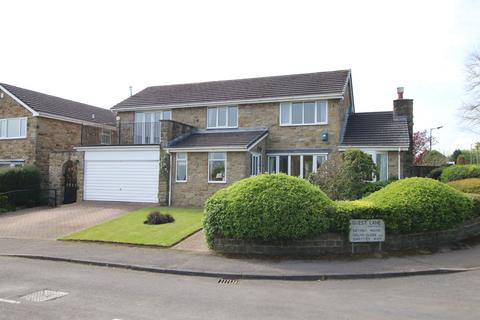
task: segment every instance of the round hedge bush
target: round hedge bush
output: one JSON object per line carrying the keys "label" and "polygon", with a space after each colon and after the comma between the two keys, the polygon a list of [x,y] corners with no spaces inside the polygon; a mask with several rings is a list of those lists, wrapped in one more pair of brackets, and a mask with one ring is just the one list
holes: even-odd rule
{"label": "round hedge bush", "polygon": [[394,182],[382,189],[364,198],[363,201],[371,202],[379,210],[375,210],[377,217],[385,220],[387,229],[394,233],[410,233],[435,230],[442,230],[450,228],[464,221],[466,217],[470,217],[472,210],[472,200],[465,194],[441,182],[428,178],[409,178]]}
{"label": "round hedge bush", "polygon": [[319,188],[300,178],[288,176],[284,174],[263,174],[241,180],[217,192],[208,199],[205,206],[204,229],[208,244],[212,247],[214,236],[247,240],[290,240],[306,238],[324,232],[328,226],[325,215],[333,203]]}

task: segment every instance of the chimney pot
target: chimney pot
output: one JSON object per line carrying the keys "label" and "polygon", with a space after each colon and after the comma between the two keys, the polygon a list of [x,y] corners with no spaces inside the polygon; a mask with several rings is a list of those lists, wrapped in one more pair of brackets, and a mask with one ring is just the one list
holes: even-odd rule
{"label": "chimney pot", "polygon": [[397,87],[397,90],[398,100],[402,100],[403,99],[404,87]]}

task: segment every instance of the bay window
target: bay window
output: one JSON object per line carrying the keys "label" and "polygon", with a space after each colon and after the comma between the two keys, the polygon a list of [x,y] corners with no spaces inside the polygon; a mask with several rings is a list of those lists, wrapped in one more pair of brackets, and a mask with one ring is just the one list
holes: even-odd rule
{"label": "bay window", "polygon": [[327,154],[290,154],[286,155],[268,155],[268,173],[284,173],[289,175],[302,177],[307,178],[312,173],[316,172],[318,168],[323,162],[327,160]]}
{"label": "bay window", "polygon": [[234,128],[238,127],[238,106],[226,106],[224,107],[212,107],[207,109],[207,128]]}
{"label": "bay window", "polygon": [[218,153],[212,152],[214,153],[208,153],[208,183],[226,183],[226,153]]}
{"label": "bay window", "polygon": [[27,120],[26,116],[21,118],[14,118],[0,119],[0,139],[19,139],[26,138],[27,134]]}
{"label": "bay window", "polygon": [[176,182],[186,182],[187,180],[187,162],[188,160],[187,153],[177,153],[176,156]]}
{"label": "bay window", "polygon": [[327,100],[321,100],[319,101],[293,102],[285,102],[280,104],[280,125],[284,126],[293,125],[303,125],[328,124],[328,105]]}

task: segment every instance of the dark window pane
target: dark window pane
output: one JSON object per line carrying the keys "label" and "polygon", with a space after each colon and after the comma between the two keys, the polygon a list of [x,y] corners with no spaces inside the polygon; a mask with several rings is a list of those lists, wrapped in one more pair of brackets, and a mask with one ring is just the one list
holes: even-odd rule
{"label": "dark window pane", "polygon": [[300,176],[300,156],[291,156],[291,175],[294,176]]}

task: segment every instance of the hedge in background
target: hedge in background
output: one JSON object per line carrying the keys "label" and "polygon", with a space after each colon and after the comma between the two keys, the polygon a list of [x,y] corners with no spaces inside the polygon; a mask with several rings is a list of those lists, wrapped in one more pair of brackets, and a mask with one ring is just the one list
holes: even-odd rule
{"label": "hedge in background", "polygon": [[33,205],[37,203],[40,195],[40,181],[41,183],[40,171],[35,166],[24,166],[26,167],[8,168],[4,168],[0,170],[0,193],[2,193],[17,190],[30,190],[30,192],[16,193],[7,195],[8,201],[10,205],[18,206],[19,205]]}
{"label": "hedge in background", "polygon": [[455,165],[444,168],[439,179],[443,182],[447,182],[456,180],[460,180],[470,178],[480,178],[480,165]]}
{"label": "hedge in background", "polygon": [[214,236],[248,240],[290,240],[307,238],[326,231],[328,224],[326,217],[327,210],[332,207],[333,203],[319,188],[300,178],[279,174],[263,174],[241,180],[224,189],[220,190],[208,199],[205,206],[204,230],[208,244],[212,246]]}
{"label": "hedge in background", "polygon": [[454,188],[466,193],[473,193],[480,194],[480,178],[469,178],[467,179],[457,180],[449,182],[447,184]]}

